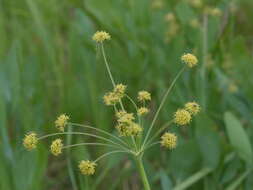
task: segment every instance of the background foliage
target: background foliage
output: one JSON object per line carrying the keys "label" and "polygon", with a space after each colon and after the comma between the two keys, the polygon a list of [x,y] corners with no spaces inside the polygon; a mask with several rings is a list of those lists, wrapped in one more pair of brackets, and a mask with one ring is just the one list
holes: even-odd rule
{"label": "background foliage", "polygon": [[[72,157],[63,156],[55,158],[48,154],[49,140],[37,150],[32,152],[25,151],[22,146],[22,138],[27,131],[35,131],[40,134],[54,132],[54,119],[61,113],[68,113],[73,121],[92,125],[114,133],[113,111],[102,103],[102,96],[111,86],[100,54],[96,54],[96,47],[90,36],[97,30],[107,30],[113,39],[105,45],[113,73],[117,81],[127,84],[129,94],[136,98],[137,91],[144,89],[152,92],[153,100],[151,106],[155,111],[164,92],[181,66],[179,58],[183,52],[193,52],[199,57],[199,65],[192,70],[188,70],[180,79],[166,103],[156,127],[171,118],[173,111],[188,101],[193,100],[198,101],[202,107],[202,112],[189,127],[182,129],[171,127],[181,138],[178,147],[172,152],[164,151],[157,147],[152,149],[146,154],[145,165],[153,187],[164,190],[176,187],[175,189],[203,189],[207,190],[228,189],[252,189],[253,184],[252,161],[253,126],[252,111],[253,82],[252,39],[253,26],[250,21],[253,17],[252,0],[216,0],[203,2],[205,6],[218,7],[222,12],[222,16],[204,16],[203,9],[194,8],[187,0],[137,0],[53,0],[49,1],[41,0],[0,0],[0,164],[0,189],[7,190],[74,189],[86,190],[101,189],[141,189],[142,187],[134,165],[124,156],[117,155],[104,160],[98,168],[96,176],[88,179],[80,175],[76,167],[78,161],[86,157],[96,157],[105,151],[100,148],[76,148],[68,153]],[[175,23],[167,23],[164,18],[169,11],[176,15]],[[195,27],[191,24],[194,19],[198,19],[200,25]],[[147,117],[147,122],[151,119],[154,113]],[[82,141],[76,137],[73,142]],[[84,139],[88,141],[95,139]]]}

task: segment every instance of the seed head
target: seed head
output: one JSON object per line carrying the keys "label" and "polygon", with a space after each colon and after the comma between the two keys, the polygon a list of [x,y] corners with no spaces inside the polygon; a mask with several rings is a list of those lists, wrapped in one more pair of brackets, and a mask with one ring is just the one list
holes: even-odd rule
{"label": "seed head", "polygon": [[146,101],[150,101],[151,99],[151,94],[149,92],[145,91],[139,91],[138,94],[138,100],[140,101],[144,101],[142,102]]}
{"label": "seed head", "polygon": [[95,168],[97,164],[94,162],[87,160],[82,160],[79,164],[79,168],[82,174],[85,175],[93,175],[95,172]]}
{"label": "seed head", "polygon": [[62,145],[62,140],[61,139],[57,139],[53,141],[50,147],[51,151],[52,154],[56,156],[57,156],[62,153],[63,143]]}
{"label": "seed head", "polygon": [[163,134],[161,138],[161,146],[162,146],[169,149],[174,149],[176,147],[177,143],[177,136],[173,133],[172,133],[167,132]]}
{"label": "seed head", "polygon": [[106,40],[110,40],[111,38],[110,34],[104,31],[98,31],[93,35],[92,39],[98,43],[101,43]]}
{"label": "seed head", "polygon": [[187,110],[183,109],[179,109],[175,112],[174,117],[174,122],[179,125],[185,125],[189,123],[190,123],[191,119],[191,115]]}
{"label": "seed head", "polygon": [[187,66],[191,68],[196,65],[197,65],[198,61],[198,59],[193,54],[187,53],[188,54],[184,54],[181,58],[182,61],[186,64],[187,64]]}
{"label": "seed head", "polygon": [[149,111],[149,109],[145,107],[142,107],[137,110],[137,114],[140,116],[147,114]]}
{"label": "seed head", "polygon": [[33,132],[31,133],[30,133],[26,135],[25,136],[23,140],[23,145],[27,150],[31,150],[36,148],[38,141],[37,134]]}
{"label": "seed head", "polygon": [[200,112],[200,108],[199,104],[198,104],[195,102],[189,102],[185,104],[185,108],[191,115],[195,115]]}
{"label": "seed head", "polygon": [[69,116],[65,115],[67,114],[63,114],[61,115],[56,119],[55,124],[55,125],[58,130],[63,132],[65,127],[66,127],[67,123],[69,119]]}

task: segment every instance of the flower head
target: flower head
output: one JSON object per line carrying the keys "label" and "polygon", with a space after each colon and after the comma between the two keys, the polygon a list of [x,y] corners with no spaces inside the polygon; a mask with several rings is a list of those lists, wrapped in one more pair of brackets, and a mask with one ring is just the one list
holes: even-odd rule
{"label": "flower head", "polygon": [[119,123],[116,127],[116,128],[118,131],[120,136],[138,136],[143,130],[141,126],[134,122],[129,122],[131,123]]}
{"label": "flower head", "polygon": [[120,98],[114,93],[113,92],[110,92],[106,93],[103,97],[103,98],[105,105],[112,106],[110,105],[115,105],[118,101],[119,103]]}
{"label": "flower head", "polygon": [[138,94],[138,100],[141,101],[148,101],[149,100],[150,102],[151,98],[151,94],[149,92],[145,91],[139,91]]}
{"label": "flower head", "polygon": [[137,114],[140,116],[147,114],[149,111],[149,109],[145,107],[142,107],[137,110]]}
{"label": "flower head", "polygon": [[79,168],[82,174],[85,175],[93,175],[95,172],[95,168],[97,164],[94,162],[87,160],[82,160],[79,164]]}
{"label": "flower head", "polygon": [[187,64],[187,66],[191,68],[192,67],[196,65],[197,65],[198,61],[198,60],[195,55],[188,53],[186,54],[184,54],[181,58],[182,61],[186,64]]}
{"label": "flower head", "polygon": [[62,140],[61,139],[57,139],[53,141],[50,147],[51,153],[56,156],[57,156],[62,153],[63,143],[62,145]]}
{"label": "flower head", "polygon": [[114,105],[120,101],[124,96],[125,95],[126,85],[121,84],[117,84],[114,88],[112,92],[108,92],[108,93],[104,95],[103,100],[104,98],[104,103],[107,105]]}
{"label": "flower head", "polygon": [[163,134],[161,138],[161,146],[164,146],[165,148],[174,149],[176,147],[177,143],[177,137],[176,135],[172,133],[167,132]]}
{"label": "flower head", "polygon": [[139,124],[133,122],[130,126],[131,130],[132,137],[133,136],[137,136],[142,133],[143,129]]}
{"label": "flower head", "polygon": [[37,134],[32,132],[33,133],[30,133],[26,135],[25,136],[23,140],[23,145],[27,150],[31,150],[36,148],[38,141]]}
{"label": "flower head", "polygon": [[190,114],[195,115],[200,112],[200,108],[199,104],[198,104],[195,102],[189,102],[185,104],[185,108]]}
{"label": "flower head", "polygon": [[183,109],[179,109],[175,112],[174,117],[174,122],[179,125],[185,125],[189,123],[190,123],[191,119],[191,115],[187,110]]}
{"label": "flower head", "polygon": [[121,84],[117,84],[114,88],[113,92],[116,94],[123,96],[124,96],[126,89],[126,85]]}
{"label": "flower head", "polygon": [[98,31],[93,35],[92,39],[97,42],[100,43],[101,43],[106,40],[110,40],[111,38],[110,34],[104,31]]}
{"label": "flower head", "polygon": [[66,126],[69,119],[69,116],[65,115],[67,114],[63,114],[61,115],[56,119],[55,124],[56,128],[57,128],[61,131],[63,132],[65,127]]}
{"label": "flower head", "polygon": [[134,113],[128,113],[125,111],[120,111],[116,113],[116,116],[118,120],[116,120],[120,123],[131,123],[135,118],[133,114]]}

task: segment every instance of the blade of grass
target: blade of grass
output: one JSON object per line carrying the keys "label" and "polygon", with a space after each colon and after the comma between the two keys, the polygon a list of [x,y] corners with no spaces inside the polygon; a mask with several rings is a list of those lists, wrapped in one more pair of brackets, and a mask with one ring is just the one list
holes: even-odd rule
{"label": "blade of grass", "polygon": [[177,186],[172,189],[174,190],[182,190],[186,189],[191,186],[202,178],[209,174],[212,170],[213,169],[208,168],[204,168],[202,169],[193,175],[191,176],[187,179],[181,183],[177,185]]}

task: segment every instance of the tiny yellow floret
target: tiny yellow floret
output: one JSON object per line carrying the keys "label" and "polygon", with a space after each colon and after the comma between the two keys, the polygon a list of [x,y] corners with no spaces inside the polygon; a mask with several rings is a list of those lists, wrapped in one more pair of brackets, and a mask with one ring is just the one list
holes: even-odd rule
{"label": "tiny yellow floret", "polygon": [[134,122],[129,122],[131,123],[119,123],[116,127],[117,131],[118,129],[119,135],[120,136],[137,136],[142,133],[143,130],[141,126]]}
{"label": "tiny yellow floret", "polygon": [[172,133],[167,132],[163,134],[161,138],[161,146],[162,146],[169,149],[174,149],[176,147],[177,143],[177,136],[173,133]]}
{"label": "tiny yellow floret", "polygon": [[25,136],[23,140],[23,145],[27,150],[31,150],[36,148],[38,141],[37,134],[32,132],[33,133],[30,133],[26,135]]}
{"label": "tiny yellow floret", "polygon": [[114,90],[114,94],[115,93],[123,96],[125,93],[126,89],[126,85],[121,84],[117,84],[114,88],[113,92]]}
{"label": "tiny yellow floret", "polygon": [[175,112],[174,117],[174,122],[179,125],[186,125],[190,123],[191,119],[191,115],[187,110],[183,109],[179,109]]}
{"label": "tiny yellow floret", "polygon": [[104,98],[104,103],[109,106],[111,105],[115,105],[116,103],[120,102],[121,99],[125,96],[126,86],[126,85],[121,84],[117,84],[114,88],[112,92],[109,92],[104,95],[103,100]]}
{"label": "tiny yellow floret", "polygon": [[67,114],[63,114],[61,115],[56,119],[55,124],[56,128],[61,131],[63,132],[65,127],[66,127],[68,120],[70,119],[69,116],[65,115]]}
{"label": "tiny yellow floret", "polygon": [[137,114],[140,116],[147,114],[149,111],[149,109],[145,107],[142,107],[137,110]]}
{"label": "tiny yellow floret", "polygon": [[114,105],[118,102],[119,102],[120,99],[119,98],[116,94],[112,92],[110,92],[106,93],[103,97],[103,98],[105,105],[109,106]]}
{"label": "tiny yellow floret", "polygon": [[184,54],[181,58],[182,61],[186,64],[187,64],[187,66],[191,68],[196,65],[197,65],[198,61],[198,60],[195,55],[188,53],[186,54]]}
{"label": "tiny yellow floret", "polygon": [[117,121],[120,123],[131,123],[135,118],[133,113],[128,113],[124,111],[119,111],[121,112],[117,112],[116,115],[118,119]]}
{"label": "tiny yellow floret", "polygon": [[185,108],[190,114],[195,115],[200,112],[200,108],[199,104],[198,104],[195,102],[189,102],[185,104]]}
{"label": "tiny yellow floret", "polygon": [[57,139],[53,141],[50,147],[51,153],[56,156],[57,156],[62,153],[63,144],[61,139]]}
{"label": "tiny yellow floret", "polygon": [[95,172],[95,168],[97,164],[94,162],[87,160],[82,160],[79,164],[79,168],[82,174],[85,175],[93,175]]}
{"label": "tiny yellow floret", "polygon": [[106,40],[110,40],[111,38],[110,34],[104,31],[98,31],[93,35],[92,39],[98,43],[101,43]]}
{"label": "tiny yellow floret", "polygon": [[141,101],[150,101],[151,99],[151,94],[149,92],[145,91],[139,91],[138,94],[138,100]]}

